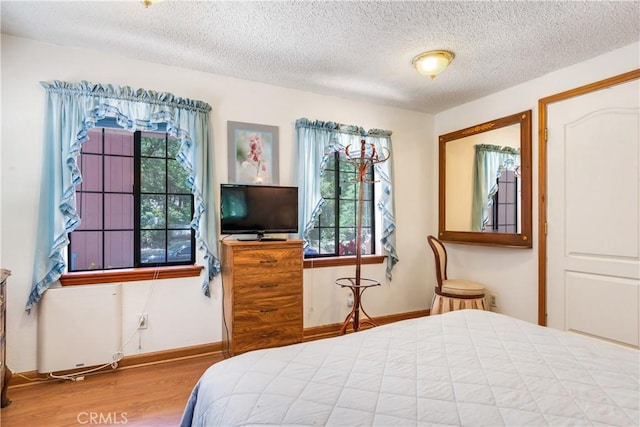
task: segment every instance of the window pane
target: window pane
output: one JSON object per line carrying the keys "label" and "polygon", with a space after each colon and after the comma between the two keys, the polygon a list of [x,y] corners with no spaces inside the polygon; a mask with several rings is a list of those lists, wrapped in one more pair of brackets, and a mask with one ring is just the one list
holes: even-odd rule
{"label": "window pane", "polygon": [[328,159],[325,168],[325,172],[328,171],[333,172],[335,169],[335,163],[336,165],[335,157],[335,153],[328,155]]}
{"label": "window pane", "polygon": [[162,262],[166,262],[166,256],[165,252],[166,244],[166,235],[165,230],[143,230],[141,233],[141,264],[153,264]]}
{"label": "window pane", "polygon": [[507,194],[506,184],[502,182],[499,182],[498,187],[498,204],[502,204],[506,202],[506,192]]}
{"label": "window pane", "polygon": [[335,231],[332,229],[321,229],[320,232],[321,237],[320,250],[320,254],[337,254],[335,247]]}
{"label": "window pane", "polygon": [[133,245],[134,237],[132,229],[131,231],[117,231],[105,232],[105,240],[104,244],[105,250],[105,268],[126,268],[133,267]]}
{"label": "window pane", "polygon": [[166,158],[166,142],[164,133],[142,132],[141,135],[141,156],[146,157],[151,157]]}
{"label": "window pane", "polygon": [[191,202],[192,197],[189,195],[168,195],[169,205],[168,203],[169,228],[190,228],[192,207]]}
{"label": "window pane", "polygon": [[143,158],[141,161],[141,192],[146,193],[166,193],[166,169],[165,171],[166,160],[160,159]]}
{"label": "window pane", "polygon": [[503,225],[506,219],[506,205],[502,204],[500,204],[497,206],[498,212],[498,218],[501,218],[500,225]]}
{"label": "window pane", "polygon": [[133,178],[134,174],[133,159],[132,157],[105,156],[105,192],[133,192]]}
{"label": "window pane", "polygon": [[367,227],[363,227],[362,232],[362,254],[371,254],[374,252],[372,251],[373,245],[373,238],[372,229]]}
{"label": "window pane", "polygon": [[167,157],[171,159],[175,159],[179,151],[181,144],[180,140],[175,137],[171,136],[170,136],[168,140],[168,153]]}
{"label": "window pane", "polygon": [[335,198],[336,189],[335,188],[335,172],[331,171],[326,171],[322,179],[321,188],[321,197],[327,199],[331,199]]}
{"label": "window pane", "polygon": [[319,222],[321,227],[335,227],[335,200],[325,200],[322,210],[321,214],[319,216]]}
{"label": "window pane", "polygon": [[164,228],[166,223],[165,217],[166,205],[166,196],[162,195],[140,195],[140,227],[143,229],[157,229]]}
{"label": "window pane", "polygon": [[305,255],[316,255],[320,253],[320,245],[319,236],[320,234],[318,229],[313,229],[309,234],[309,246],[305,250]]}
{"label": "window pane", "polygon": [[168,246],[169,250],[167,260],[169,262],[186,262],[192,260],[191,252],[192,252],[191,230],[185,230],[183,231],[171,231],[169,234],[169,244]]}
{"label": "window pane", "polygon": [[340,242],[339,255],[355,255],[356,251],[356,237],[355,228],[340,228]]}
{"label": "window pane", "polygon": [[70,271],[74,271],[102,269],[102,249],[103,245],[102,238],[102,232],[91,231],[89,232],[76,230],[72,234],[70,246],[70,256],[69,267]]}
{"label": "window pane", "polygon": [[105,129],[105,154],[110,155],[118,155],[131,157],[135,154],[133,150],[134,144],[134,133],[125,130],[111,129]]}
{"label": "window pane", "polygon": [[365,201],[362,205],[363,214],[362,217],[362,223],[363,227],[370,227],[373,225],[372,222],[373,214],[372,209],[372,205],[370,201]]}
{"label": "window pane", "polygon": [[507,207],[507,211],[506,222],[509,225],[516,225],[517,223],[516,216],[516,209],[515,205],[510,205]]}
{"label": "window pane", "polygon": [[339,162],[339,169],[341,173],[347,172],[354,173],[355,173],[355,168],[353,164],[343,155],[341,155]]}
{"label": "window pane", "polygon": [[169,182],[169,186],[168,193],[181,193],[190,194],[191,191],[187,182],[188,176],[188,172],[180,165],[178,161],[174,160],[169,160],[168,163]]}
{"label": "window pane", "polygon": [[126,229],[133,230],[134,226],[134,201],[133,194],[105,194],[105,224],[104,228],[108,230],[119,229]]}
{"label": "window pane", "polygon": [[82,143],[82,147],[81,149],[82,153],[102,153],[102,128],[93,128],[86,133],[89,139]]}
{"label": "window pane", "polygon": [[340,199],[347,200],[357,200],[358,196],[358,192],[357,183],[351,180],[354,179],[348,175],[341,175],[341,180],[342,180],[340,192]]}
{"label": "window pane", "polygon": [[168,234],[169,234],[169,246],[186,243],[191,240],[192,233],[192,229],[190,228],[186,230],[170,230]]}
{"label": "window pane", "polygon": [[339,219],[341,227],[356,227],[356,211],[357,201],[341,201],[340,208]]}
{"label": "window pane", "polygon": [[78,166],[80,169],[82,176],[82,183],[79,189],[83,191],[103,191],[102,182],[103,173],[102,168],[102,155],[86,154],[82,154],[78,159]]}
{"label": "window pane", "polygon": [[507,203],[516,204],[517,204],[518,201],[517,196],[517,186],[515,182],[516,181],[509,183],[507,186]]}
{"label": "window pane", "polygon": [[102,221],[102,193],[87,193],[77,192],[76,195],[77,211],[81,219],[81,222],[79,226],[76,230],[101,230],[103,226]]}

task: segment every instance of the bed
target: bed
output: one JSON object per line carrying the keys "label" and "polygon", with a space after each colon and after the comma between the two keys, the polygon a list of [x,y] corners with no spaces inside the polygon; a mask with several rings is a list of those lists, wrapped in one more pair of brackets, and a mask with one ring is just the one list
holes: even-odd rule
{"label": "bed", "polygon": [[589,338],[542,327],[497,313],[477,310],[460,310],[439,315],[407,320],[338,337],[246,353],[214,364],[203,374],[190,396],[181,421],[182,426],[287,425],[331,425],[344,426],[367,425],[488,425],[492,426],[555,425],[605,425],[640,426],[639,400],[640,362],[638,351]]}

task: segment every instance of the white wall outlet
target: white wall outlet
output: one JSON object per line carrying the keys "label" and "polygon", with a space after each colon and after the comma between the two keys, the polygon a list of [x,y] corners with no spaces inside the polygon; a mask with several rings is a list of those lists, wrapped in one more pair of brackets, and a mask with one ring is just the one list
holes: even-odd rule
{"label": "white wall outlet", "polygon": [[148,327],[148,314],[146,313],[140,313],[142,314],[138,314],[138,325],[137,329],[147,329]]}
{"label": "white wall outlet", "polygon": [[488,298],[489,306],[492,311],[497,311],[498,307],[498,298],[497,294],[489,294]]}
{"label": "white wall outlet", "polygon": [[347,298],[347,307],[353,307],[354,303],[354,298],[353,294],[350,293]]}

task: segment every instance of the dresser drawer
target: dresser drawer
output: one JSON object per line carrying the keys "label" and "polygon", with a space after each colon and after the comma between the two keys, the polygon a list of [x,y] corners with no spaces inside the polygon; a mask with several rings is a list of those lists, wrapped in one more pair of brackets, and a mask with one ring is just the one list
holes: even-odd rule
{"label": "dresser drawer", "polygon": [[255,329],[264,325],[268,326],[278,322],[286,322],[295,321],[302,322],[302,298],[295,296],[281,296],[268,300],[257,300],[252,303],[250,302],[239,304],[234,304],[234,323],[233,327],[243,332],[250,329]]}
{"label": "dresser drawer", "polygon": [[254,250],[235,250],[233,263],[234,275],[238,278],[253,275],[264,275],[271,271],[283,272],[300,270],[303,262],[301,249],[297,248],[270,248],[272,249]]}
{"label": "dresser drawer", "polygon": [[271,298],[276,295],[280,296],[301,294],[302,273],[299,271],[292,271],[283,273],[274,273],[262,275],[257,275],[239,278],[237,279],[233,289],[233,295],[234,301],[242,300],[267,299]]}
{"label": "dresser drawer", "polygon": [[234,334],[233,341],[234,353],[239,353],[269,347],[274,347],[302,342],[302,335],[300,322],[297,321],[293,322],[284,322],[272,325],[263,325],[241,333]]}

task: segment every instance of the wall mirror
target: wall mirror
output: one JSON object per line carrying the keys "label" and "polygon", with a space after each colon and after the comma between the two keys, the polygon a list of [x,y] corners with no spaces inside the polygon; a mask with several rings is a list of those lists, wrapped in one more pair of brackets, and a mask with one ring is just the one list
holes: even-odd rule
{"label": "wall mirror", "polygon": [[473,244],[531,248],[532,215],[531,148],[531,110],[523,112],[439,136],[439,238],[444,241]]}

